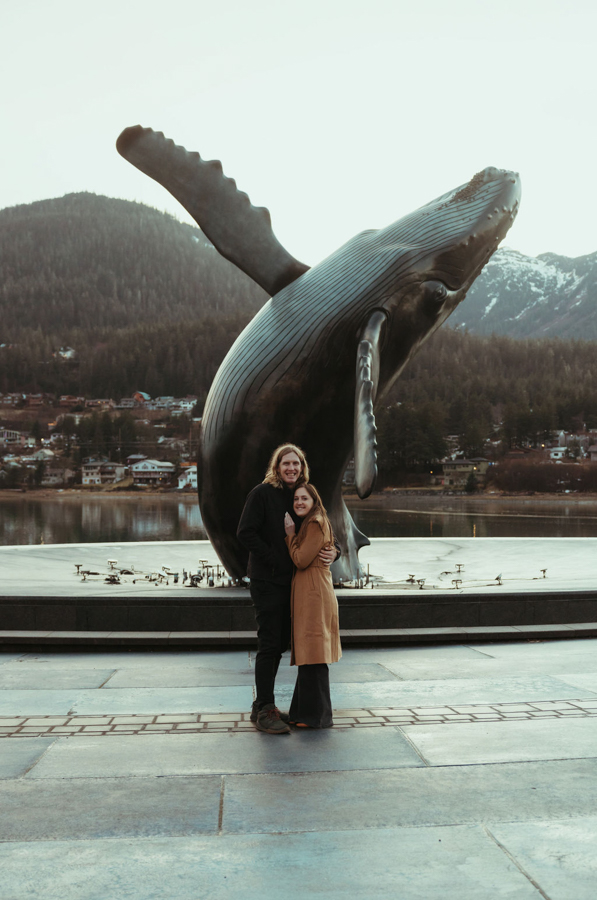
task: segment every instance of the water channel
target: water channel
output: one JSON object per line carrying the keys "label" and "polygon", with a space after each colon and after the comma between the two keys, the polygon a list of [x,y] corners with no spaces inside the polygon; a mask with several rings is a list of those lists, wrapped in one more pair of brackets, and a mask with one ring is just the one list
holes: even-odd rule
{"label": "water channel", "polygon": [[[349,495],[346,499],[357,526],[370,537],[597,537],[597,498],[567,496],[547,497],[503,497],[444,495],[415,495],[404,492],[384,493],[363,502]],[[0,493],[0,545],[182,540],[206,539],[196,497],[191,494],[139,494],[120,496],[98,493],[56,492]]]}

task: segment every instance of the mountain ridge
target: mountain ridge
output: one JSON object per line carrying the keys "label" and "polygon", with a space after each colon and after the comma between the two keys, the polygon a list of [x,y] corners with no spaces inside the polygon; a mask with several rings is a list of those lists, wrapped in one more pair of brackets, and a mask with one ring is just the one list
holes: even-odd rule
{"label": "mountain ridge", "polygon": [[450,325],[480,335],[498,334],[518,338],[540,338],[549,337],[597,339],[597,252],[573,258],[550,252],[532,258],[509,248],[500,248],[489,261],[470,290],[468,295],[452,316]]}

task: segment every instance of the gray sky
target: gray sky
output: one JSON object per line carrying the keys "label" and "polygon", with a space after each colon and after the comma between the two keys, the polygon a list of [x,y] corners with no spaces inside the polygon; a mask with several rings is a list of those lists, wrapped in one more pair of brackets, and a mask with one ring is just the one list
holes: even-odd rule
{"label": "gray sky", "polygon": [[122,128],[137,123],[157,129],[207,159],[217,157],[255,204],[269,207],[277,236],[292,254],[313,265],[361,229],[383,226],[461,183],[489,164],[521,172],[523,188],[521,212],[505,243],[532,256],[549,250],[573,257],[597,251],[595,159],[597,144],[597,4],[592,0],[353,0],[168,0],[0,0],[0,53],[3,139],[0,146],[0,208],[81,190],[141,201],[190,221],[170,194],[119,158],[113,145]]}

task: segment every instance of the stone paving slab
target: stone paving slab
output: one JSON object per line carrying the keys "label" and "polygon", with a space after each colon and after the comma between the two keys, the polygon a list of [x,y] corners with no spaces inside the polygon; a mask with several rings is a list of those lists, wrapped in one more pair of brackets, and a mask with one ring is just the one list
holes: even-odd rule
{"label": "stone paving slab", "polygon": [[575,668],[574,673],[570,673],[570,659],[568,659],[568,673],[562,673],[559,677],[561,681],[577,689],[581,689],[584,695],[593,692],[597,693],[597,660],[594,664],[594,671],[586,673],[579,673],[576,667],[576,658],[574,661]]}
{"label": "stone paving slab", "polygon": [[32,738],[23,738],[17,742],[3,741],[1,745],[0,756],[0,779],[20,778],[36,763],[56,738],[30,737]]}
{"label": "stone paving slab", "polygon": [[67,790],[63,779],[32,782],[22,778],[0,785],[0,841],[82,840],[123,837],[177,836],[199,834],[215,834],[218,829],[222,779],[219,775],[193,777],[131,778],[94,778],[69,780]]}
{"label": "stone paving slab", "polygon": [[72,712],[77,714],[94,715],[181,713],[197,711],[206,712],[224,712],[231,709],[250,709],[253,699],[253,689],[251,685],[244,686],[221,686],[190,688],[135,688],[80,692],[73,702]]}
{"label": "stone paving slab", "polygon": [[[484,678],[501,679],[512,672],[512,658],[465,660],[446,660],[440,676],[437,670],[437,665],[429,661],[402,661],[398,658],[392,663],[387,663],[387,668],[402,679],[413,681],[436,679],[457,679]],[[562,681],[597,692],[597,662],[594,651],[581,653],[574,657],[575,675],[571,677],[585,679],[582,683],[571,680],[565,676],[570,672],[571,661],[568,653],[541,659],[528,658],[516,660],[516,672],[518,677],[543,675],[556,676]]]}
{"label": "stone paving slab", "polygon": [[298,730],[291,735],[267,735],[253,730],[249,733],[183,734],[176,736],[149,733],[142,736],[116,735],[110,738],[89,736],[58,738],[39,763],[27,772],[27,779],[180,775],[333,771],[361,769],[383,769],[425,765],[399,729],[390,727],[380,731],[373,743],[368,736],[368,729],[308,731]]}
{"label": "stone paving slab", "polygon": [[80,693],[75,690],[0,690],[0,716],[66,715],[73,707]]}
{"label": "stone paving slab", "polygon": [[26,690],[32,690],[39,689],[42,685],[44,690],[53,689],[60,690],[101,688],[115,672],[114,668],[105,669],[69,668],[60,669],[55,666],[42,668],[29,666],[23,663],[16,664],[0,667],[0,691],[17,689]]}
{"label": "stone paving slab", "polygon": [[[222,668],[192,667],[170,667],[160,668],[152,666],[143,668],[126,667],[116,673],[105,686],[109,689],[120,688],[153,687],[188,687],[218,685],[255,685],[255,672],[253,668],[235,671]],[[330,665],[330,683],[357,683],[395,681],[399,680],[398,676],[381,665],[373,663],[358,665]],[[284,666],[280,668],[276,683],[294,686],[297,675],[297,667]]]}
{"label": "stone paving slab", "polygon": [[[341,666],[346,662],[350,664],[376,663],[380,665],[390,666],[398,661],[425,660],[469,660],[491,658],[491,649],[484,644],[474,648],[460,644],[453,645],[447,644],[436,646],[411,646],[407,645],[391,649],[383,647],[373,647],[351,648],[346,656],[341,659],[337,665]],[[256,653],[252,652],[253,659]]]}
{"label": "stone paving slab", "polygon": [[21,658],[23,654],[18,652],[0,652],[0,666],[13,661]]}
{"label": "stone paving slab", "polygon": [[77,669],[81,667],[88,668],[117,669],[145,667],[154,667],[158,668],[189,667],[221,668],[229,670],[245,670],[251,667],[251,658],[248,650],[238,650],[216,651],[203,648],[199,651],[195,650],[121,650],[117,652],[99,649],[94,651],[78,652],[67,651],[61,652],[23,652],[17,657],[20,661],[14,665],[38,666],[50,669],[54,667],[62,669],[73,667]]}
{"label": "stone paving slab", "polygon": [[250,685],[240,686],[169,689],[165,688],[133,688],[129,689],[65,691],[59,690],[0,690],[0,716],[66,715],[70,713],[83,715],[156,714],[175,712],[185,713],[201,710],[205,712],[221,712],[230,709],[249,709],[253,699],[253,690]]}
{"label": "stone paving slab", "polygon": [[492,836],[503,846],[534,880],[541,884],[545,896],[553,900],[594,900],[596,894],[597,866],[597,817],[587,817],[570,820],[516,824],[505,824],[491,825],[489,829]]}
{"label": "stone paving slab", "polygon": [[[572,645],[568,640],[554,640],[538,641],[530,643],[521,643],[509,641],[501,641],[478,644],[474,641],[469,644],[469,648],[483,654],[496,658],[514,658],[521,661],[528,659],[538,660],[567,655],[569,659],[576,658],[577,654],[583,654],[595,651],[596,643],[595,638],[589,638],[577,637]],[[412,648],[415,658],[422,658],[417,656],[417,648]],[[433,652],[434,647],[426,648]]]}
{"label": "stone paving slab", "polygon": [[348,897],[394,900],[398,897],[416,900],[473,898],[477,900],[538,900],[538,891],[481,827],[459,826],[451,828],[410,828],[313,834],[208,836],[191,838],[65,842],[59,841],[0,845],[0,866],[5,891],[12,900],[64,900],[64,896],[85,900],[104,900],[115,897],[133,900],[261,900],[272,895],[272,870],[283,873],[283,895],[286,900],[304,900],[309,897],[324,897],[328,900],[344,900]]}
{"label": "stone paving slab", "polygon": [[[498,703],[522,701],[568,699],[574,695],[590,696],[593,692],[586,689],[581,690],[550,676],[527,676],[519,677],[451,679],[405,682],[399,681],[358,685],[350,684],[335,684],[331,693],[333,706],[337,708],[366,707],[442,706],[446,704],[469,703]],[[282,683],[276,690],[276,701],[281,708],[287,708],[292,695],[292,689]]]}
{"label": "stone paving slab", "polygon": [[522,712],[520,721],[513,720],[506,725],[501,722],[486,722],[475,728],[474,740],[471,740],[470,726],[454,724],[449,728],[436,725],[424,726],[406,726],[402,729],[429,765],[460,765],[556,759],[573,759],[597,757],[597,717],[545,719],[539,717],[530,722]]}
{"label": "stone paving slab", "polygon": [[592,815],[597,807],[597,758],[512,764],[405,769],[401,770],[316,773],[300,778],[289,775],[227,775],[225,780],[222,828],[225,833],[319,832],[354,829],[512,822]]}
{"label": "stone paving slab", "polygon": [[125,688],[142,688],[146,687],[165,688],[182,688],[214,686],[233,686],[248,685],[252,687],[255,682],[255,673],[253,669],[248,669],[235,671],[220,668],[194,667],[189,666],[153,667],[139,668],[126,667],[115,674],[106,685],[106,689]]}

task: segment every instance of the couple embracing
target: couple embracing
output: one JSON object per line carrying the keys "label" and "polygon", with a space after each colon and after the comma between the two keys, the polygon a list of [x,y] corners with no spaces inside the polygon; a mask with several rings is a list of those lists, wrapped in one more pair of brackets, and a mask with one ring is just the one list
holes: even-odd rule
{"label": "couple embracing", "polygon": [[[249,493],[237,531],[238,540],[249,552],[248,574],[257,623],[258,649],[255,665],[256,697],[252,707],[251,720],[259,730],[272,734],[290,733],[289,723],[298,727],[325,728],[333,726],[328,665],[341,657],[338,618],[338,608],[329,567],[339,554],[330,523],[318,493],[309,482],[309,470],[304,453],[295,444],[283,444],[274,451],[263,482]],[[298,665],[298,675],[289,714],[281,713],[275,705],[274,684],[282,653],[291,645],[291,665]]]}

